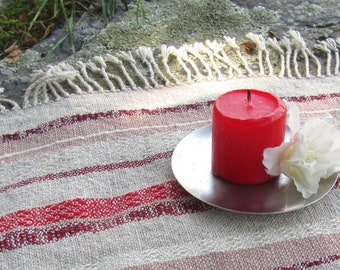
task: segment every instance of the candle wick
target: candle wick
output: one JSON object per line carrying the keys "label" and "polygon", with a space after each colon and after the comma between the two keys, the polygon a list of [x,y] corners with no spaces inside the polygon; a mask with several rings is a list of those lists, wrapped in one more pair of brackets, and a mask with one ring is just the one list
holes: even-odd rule
{"label": "candle wick", "polygon": [[249,104],[251,101],[251,90],[247,90],[247,98]]}

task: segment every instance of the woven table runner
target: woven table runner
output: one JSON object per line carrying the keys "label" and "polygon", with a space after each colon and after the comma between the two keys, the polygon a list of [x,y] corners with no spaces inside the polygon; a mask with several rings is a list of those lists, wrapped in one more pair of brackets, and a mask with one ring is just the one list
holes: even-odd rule
{"label": "woven table runner", "polygon": [[[155,87],[150,79],[151,88],[120,91],[98,91],[95,84],[88,82],[80,69],[69,78],[64,78],[67,84],[57,81],[42,86],[38,82],[29,89],[23,106],[8,100],[3,100],[3,112],[0,116],[0,204],[0,269],[258,269],[340,269],[340,179],[324,198],[312,205],[296,211],[273,215],[256,215],[235,213],[215,208],[200,201],[188,194],[175,179],[171,167],[171,157],[174,149],[181,139],[197,128],[211,124],[211,112],[214,100],[221,94],[234,89],[247,88],[260,89],[271,92],[298,105],[303,120],[312,117],[327,117],[340,130],[340,77],[333,69],[337,67],[333,56],[331,65],[326,61],[307,76],[304,69],[298,77],[292,68],[291,78],[287,73],[280,74],[280,60],[274,65],[272,74],[268,74],[269,68],[265,66],[264,75],[260,69],[252,76],[245,74],[222,80],[181,81],[177,84]],[[75,93],[70,90],[81,86],[79,75],[93,88],[91,92]],[[68,97],[52,102],[64,90]],[[48,101],[46,91],[52,91]],[[300,65],[306,61],[301,56]],[[236,69],[230,74],[237,74]]]}

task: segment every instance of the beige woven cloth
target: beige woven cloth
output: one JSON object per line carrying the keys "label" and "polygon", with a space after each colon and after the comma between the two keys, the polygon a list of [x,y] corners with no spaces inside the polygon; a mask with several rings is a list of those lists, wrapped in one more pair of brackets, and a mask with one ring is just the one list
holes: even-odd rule
{"label": "beige woven cloth", "polygon": [[340,269],[340,198],[339,179],[331,191],[321,200],[310,206],[296,211],[274,215],[255,215],[235,213],[215,208],[200,201],[188,194],[175,179],[170,164],[172,152],[181,139],[194,130],[211,123],[211,111],[213,102],[220,94],[234,89],[247,88],[262,89],[297,103],[303,119],[327,115],[340,130],[340,77],[331,73],[329,77],[324,73],[319,77],[301,78],[282,76],[242,76],[221,81],[217,80],[187,83],[159,88],[130,90],[118,92],[94,92],[80,95],[74,94],[57,101],[6,112],[0,115],[0,205],[0,269],[277,269]]}

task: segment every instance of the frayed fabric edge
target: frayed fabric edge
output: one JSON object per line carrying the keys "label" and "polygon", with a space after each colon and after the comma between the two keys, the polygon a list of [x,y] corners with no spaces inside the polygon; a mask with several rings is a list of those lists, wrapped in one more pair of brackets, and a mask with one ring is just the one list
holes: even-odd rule
{"label": "frayed fabric edge", "polygon": [[73,66],[65,61],[53,66],[49,65],[44,69],[34,71],[32,83],[25,91],[23,104],[21,106],[15,101],[0,97],[0,113],[38,105],[58,100],[67,97],[71,94],[77,94],[108,91],[112,92],[141,89],[151,89],[187,83],[206,81],[224,81],[229,79],[251,77],[275,76],[283,78],[307,78],[338,75],[340,63],[338,40],[328,39],[314,45],[313,49],[308,48],[299,31],[289,30],[290,37],[279,40],[272,38],[265,39],[262,35],[251,33],[247,34],[248,42],[251,46],[251,50],[242,42],[237,42],[235,38],[224,37],[224,41],[206,41],[202,43],[186,44],[179,47],[163,45],[157,49],[142,46],[134,51],[125,52],[123,51],[94,57],[86,63],[79,61]]}

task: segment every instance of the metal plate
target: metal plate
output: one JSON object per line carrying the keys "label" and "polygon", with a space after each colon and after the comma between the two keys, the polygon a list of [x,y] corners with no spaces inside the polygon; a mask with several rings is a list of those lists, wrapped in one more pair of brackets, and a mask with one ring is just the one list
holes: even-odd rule
{"label": "metal plate", "polygon": [[211,171],[211,126],[206,126],[194,131],[184,138],[180,142],[175,149],[172,158],[172,169],[177,180],[190,194],[202,201],[213,206],[227,210],[241,213],[266,214],[283,213],[303,208],[316,202],[326,195],[332,188],[337,179],[337,173],[326,179],[322,179],[317,193],[306,199],[297,191],[293,181],[283,174],[272,180],[263,184],[255,185],[240,185],[229,182],[214,176]]}

